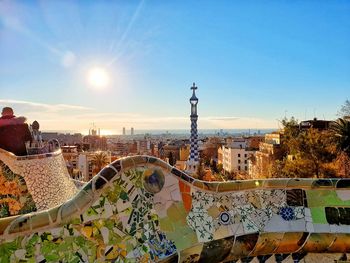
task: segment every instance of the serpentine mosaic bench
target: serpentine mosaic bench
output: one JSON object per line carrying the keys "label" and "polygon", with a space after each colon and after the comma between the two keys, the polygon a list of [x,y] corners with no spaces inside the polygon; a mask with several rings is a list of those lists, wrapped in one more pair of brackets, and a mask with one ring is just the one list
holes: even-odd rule
{"label": "serpentine mosaic bench", "polygon": [[0,176],[4,176],[4,170],[10,171],[15,176],[23,180],[22,187],[26,187],[34,202],[37,210],[45,210],[60,205],[72,197],[77,193],[78,189],[69,175],[61,150],[55,152],[43,154],[22,156],[17,156],[0,148],[0,165],[1,167]]}
{"label": "serpentine mosaic bench", "polygon": [[257,257],[260,263],[270,258],[278,262],[292,260],[297,261],[309,253],[326,253],[339,258],[342,254],[350,252],[350,179],[290,179],[254,180],[223,182],[205,182],[197,180],[156,158],[145,156],[134,156],[115,161],[106,167],[69,200],[47,210],[0,219],[0,262],[17,262],[21,261],[36,262],[227,262],[248,262]]}

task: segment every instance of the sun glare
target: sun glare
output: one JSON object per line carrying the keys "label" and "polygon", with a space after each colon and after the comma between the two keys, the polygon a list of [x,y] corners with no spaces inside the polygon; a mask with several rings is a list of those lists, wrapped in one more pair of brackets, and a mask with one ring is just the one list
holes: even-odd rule
{"label": "sun glare", "polygon": [[93,87],[99,89],[104,88],[108,85],[110,80],[107,72],[104,68],[96,67],[91,69],[90,69],[88,73],[88,83]]}

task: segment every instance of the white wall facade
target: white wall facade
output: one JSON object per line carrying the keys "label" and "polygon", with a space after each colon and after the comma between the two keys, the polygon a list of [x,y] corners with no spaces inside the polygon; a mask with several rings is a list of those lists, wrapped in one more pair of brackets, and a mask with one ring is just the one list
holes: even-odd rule
{"label": "white wall facade", "polygon": [[249,167],[249,156],[254,153],[254,151],[250,151],[245,149],[245,148],[234,148],[231,146],[224,146],[222,147],[223,157],[223,169],[227,172],[244,172],[248,173]]}

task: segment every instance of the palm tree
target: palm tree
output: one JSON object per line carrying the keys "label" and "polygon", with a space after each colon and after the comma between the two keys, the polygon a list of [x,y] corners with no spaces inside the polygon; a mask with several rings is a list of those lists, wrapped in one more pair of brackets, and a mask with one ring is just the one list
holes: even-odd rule
{"label": "palm tree", "polygon": [[331,130],[333,131],[334,137],[335,137],[338,149],[342,152],[345,152],[350,158],[350,121],[343,118],[339,118],[339,119],[331,124]]}
{"label": "palm tree", "polygon": [[94,173],[96,174],[105,166],[109,163],[108,157],[106,153],[101,151],[99,151],[94,154],[92,161],[94,165]]}
{"label": "palm tree", "polygon": [[339,152],[336,161],[337,170],[339,176],[345,177],[349,177],[350,175],[350,121],[344,118],[339,118],[337,121],[333,122],[331,126],[331,130],[332,130],[335,138],[337,147]]}

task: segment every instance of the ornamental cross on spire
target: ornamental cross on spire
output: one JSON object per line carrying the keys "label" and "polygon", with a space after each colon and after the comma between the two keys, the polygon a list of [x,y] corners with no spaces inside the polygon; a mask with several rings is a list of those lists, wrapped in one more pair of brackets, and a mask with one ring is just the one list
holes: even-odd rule
{"label": "ornamental cross on spire", "polygon": [[194,85],[190,88],[194,91],[198,88],[195,86],[195,83],[192,84]]}

